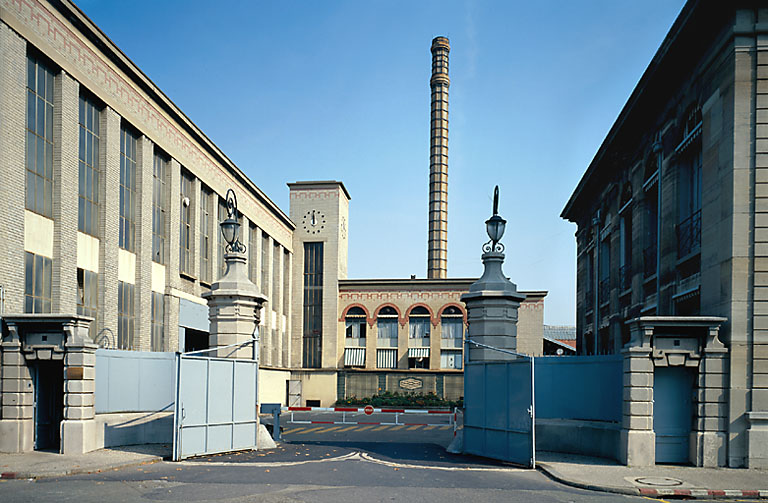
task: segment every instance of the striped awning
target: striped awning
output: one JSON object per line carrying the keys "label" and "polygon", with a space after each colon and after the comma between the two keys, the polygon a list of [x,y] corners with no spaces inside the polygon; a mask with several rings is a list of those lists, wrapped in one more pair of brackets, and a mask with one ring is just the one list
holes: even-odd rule
{"label": "striped awning", "polygon": [[377,349],[377,368],[396,368],[397,349]]}
{"label": "striped awning", "polygon": [[429,348],[421,347],[419,348],[409,348],[408,353],[409,358],[429,358]]}
{"label": "striped awning", "polygon": [[365,357],[366,347],[349,347],[345,349],[344,366],[365,366]]}

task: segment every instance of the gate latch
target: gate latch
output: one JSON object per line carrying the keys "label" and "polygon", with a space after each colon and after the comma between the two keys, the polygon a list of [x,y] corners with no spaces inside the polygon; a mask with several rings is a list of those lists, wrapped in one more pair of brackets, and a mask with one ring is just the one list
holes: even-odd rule
{"label": "gate latch", "polygon": [[527,411],[530,417],[532,418],[533,416],[533,407],[532,405],[528,407]]}

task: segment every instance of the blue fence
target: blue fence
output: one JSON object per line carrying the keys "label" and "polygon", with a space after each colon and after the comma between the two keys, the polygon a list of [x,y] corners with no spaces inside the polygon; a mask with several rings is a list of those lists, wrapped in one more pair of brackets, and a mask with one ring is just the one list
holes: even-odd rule
{"label": "blue fence", "polygon": [[95,405],[96,413],[172,411],[175,398],[175,353],[165,352],[144,352],[97,349],[96,354],[95,375],[96,373]]}
{"label": "blue fence", "polygon": [[535,361],[536,417],[543,419],[567,419],[620,422],[622,417],[623,364],[621,355],[607,355],[605,356],[567,356],[537,357]]}

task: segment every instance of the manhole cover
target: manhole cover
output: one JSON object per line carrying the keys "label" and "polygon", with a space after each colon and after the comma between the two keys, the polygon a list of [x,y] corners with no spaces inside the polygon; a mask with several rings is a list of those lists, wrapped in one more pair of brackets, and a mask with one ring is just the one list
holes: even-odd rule
{"label": "manhole cover", "polygon": [[640,477],[635,479],[636,483],[645,485],[654,486],[678,486],[684,483],[680,480],[676,479],[667,477]]}

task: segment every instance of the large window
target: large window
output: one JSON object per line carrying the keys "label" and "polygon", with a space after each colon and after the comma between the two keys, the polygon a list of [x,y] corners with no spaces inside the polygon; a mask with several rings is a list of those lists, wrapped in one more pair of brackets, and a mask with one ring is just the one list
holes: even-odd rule
{"label": "large window", "polygon": [[289,251],[284,249],[283,258],[283,289],[282,296],[283,300],[282,309],[282,314],[287,315],[289,310],[288,307],[289,303],[290,281],[290,256]]}
{"label": "large window", "polygon": [[52,217],[53,185],[53,102],[54,74],[45,64],[32,56],[28,56],[27,92],[26,145],[26,208],[47,217]]}
{"label": "large window", "polygon": [[255,284],[257,284],[258,278],[257,258],[260,251],[257,238],[257,227],[251,223],[249,226],[249,241],[248,248],[249,256],[248,260],[249,272],[249,279]]}
{"label": "large window", "polygon": [[165,263],[166,220],[167,197],[166,184],[167,169],[168,161],[164,155],[156,151],[153,158],[153,221],[152,230],[153,234],[152,253],[153,260],[161,265]]}
{"label": "large window", "polygon": [[191,253],[192,234],[191,221],[191,197],[193,184],[193,180],[190,174],[182,171],[181,177],[180,208],[180,259],[179,264],[180,272],[187,274],[192,274]]}
{"label": "large window", "polygon": [[305,242],[304,246],[303,317],[303,367],[308,368],[321,368],[322,334],[322,307],[323,285],[323,242]]}
{"label": "large window", "polygon": [[120,133],[120,190],[119,201],[120,215],[119,238],[119,247],[131,252],[135,252],[135,219],[136,183],[137,137],[123,126]]}
{"label": "large window", "polygon": [[79,101],[79,195],[78,218],[78,230],[85,233],[96,236],[98,233],[99,213],[98,209],[100,176],[99,165],[99,109],[91,100],[81,95]]}
{"label": "large window", "polygon": [[26,252],[25,257],[25,313],[51,313],[52,287],[52,259]]}
{"label": "large window", "polygon": [[385,306],[379,310],[377,317],[377,347],[397,347],[398,331],[398,315],[395,309],[389,306]]}
{"label": "large window", "polygon": [[[261,267],[260,291],[266,295],[269,287],[269,255],[268,257],[269,249],[269,237],[262,229],[261,252]],[[269,299],[270,304],[273,299]]]}
{"label": "large window", "polygon": [[429,311],[424,307],[418,306],[413,308],[409,316],[409,339],[422,339],[429,338],[430,334],[430,316]]}
{"label": "large window", "polygon": [[120,281],[118,283],[118,349],[129,350],[136,349],[134,339],[135,317],[134,290],[134,285]]}
{"label": "large window", "polygon": [[211,252],[210,231],[212,212],[211,203],[212,205],[212,192],[204,186],[201,186],[200,199],[200,282],[211,283],[211,266],[210,262]]}
{"label": "large window", "polygon": [[280,291],[280,273],[282,269],[280,266],[280,261],[282,254],[280,249],[280,245],[277,241],[273,241],[272,260],[272,279],[271,284],[272,294],[270,299],[272,310],[279,313]]}
{"label": "large window", "polygon": [[463,337],[464,325],[462,312],[456,306],[448,306],[443,312],[441,318],[441,347],[448,347],[461,348],[463,343]]}
{"label": "large window", "polygon": [[[220,225],[217,233],[218,253],[218,263],[219,277],[223,276],[226,270],[226,265],[224,257],[226,243],[220,230]],[[227,212],[225,202],[222,198],[218,197],[218,222],[219,224],[227,219]]]}
{"label": "large window", "polygon": [[94,318],[89,327],[89,333],[91,338],[95,340],[97,325],[98,327],[98,274],[94,272],[78,268],[77,273],[78,292],[77,311],[78,314],[88,316]]}
{"label": "large window", "polygon": [[352,307],[347,313],[345,319],[345,324],[346,342],[347,346],[365,345],[367,322],[365,312],[359,307]]}
{"label": "large window", "polygon": [[151,351],[165,351],[164,310],[164,297],[162,293],[156,292],[153,291],[151,295]]}

